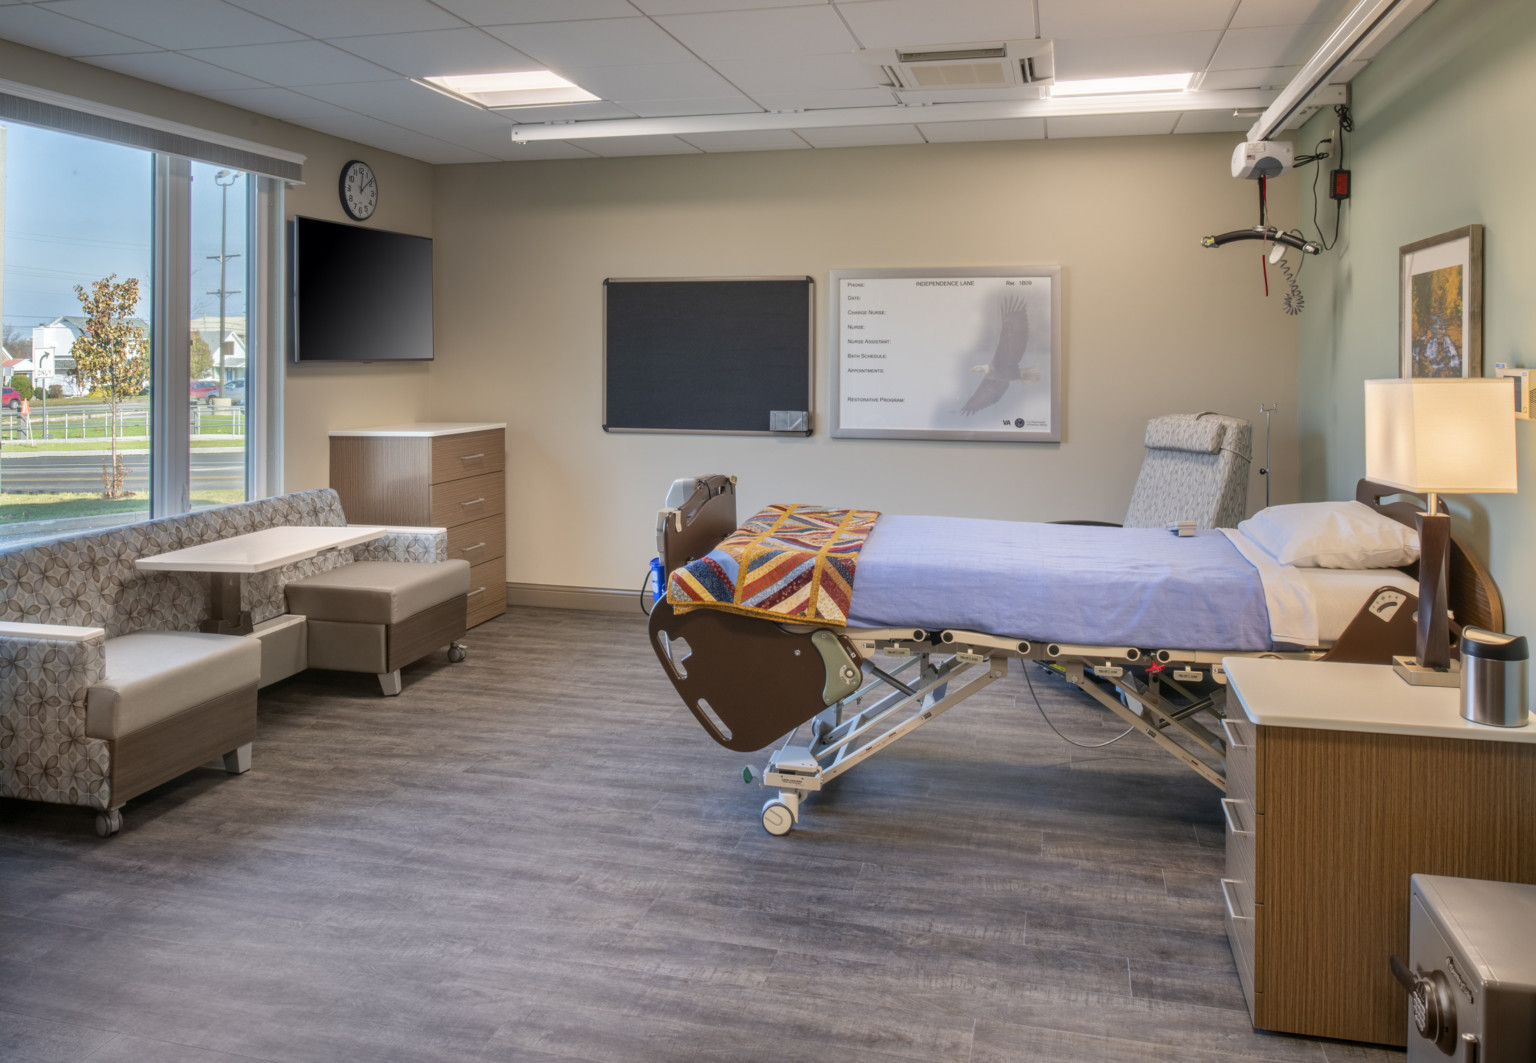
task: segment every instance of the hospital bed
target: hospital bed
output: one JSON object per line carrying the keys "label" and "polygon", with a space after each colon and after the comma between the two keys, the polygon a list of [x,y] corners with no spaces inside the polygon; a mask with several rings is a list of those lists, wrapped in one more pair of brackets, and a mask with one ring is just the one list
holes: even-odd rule
{"label": "hospital bed", "polygon": [[[1284,567],[1230,529],[1182,537],[1157,529],[881,516],[864,548],[847,627],[785,622],[703,608],[678,613],[662,598],[655,603],[648,626],[651,644],[676,690],[704,730],[726,749],[754,752],[782,739],[761,775],[763,786],[778,791],[762,807],[762,825],[773,835],[787,834],[799,820],[803,801],[842,774],[1006,676],[1009,660],[1045,664],[1198,775],[1225,792],[1225,677],[1221,659],[1237,655],[1379,663],[1414,651],[1417,566],[1362,571]],[[737,528],[734,477],[716,475],[694,479],[685,499],[673,495],[658,516],[658,548],[665,573],[703,556]],[[1454,625],[1503,630],[1500,592],[1481,562],[1453,538],[1448,589]],[[1395,490],[1361,480],[1356,500],[1411,528],[1416,506],[1406,501],[1383,503]],[[961,565],[947,545],[972,537],[986,548]]]}

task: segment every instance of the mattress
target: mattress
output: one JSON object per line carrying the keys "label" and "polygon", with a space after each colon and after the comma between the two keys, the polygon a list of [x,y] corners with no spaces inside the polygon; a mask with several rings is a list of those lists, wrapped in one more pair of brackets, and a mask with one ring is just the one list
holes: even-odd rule
{"label": "mattress", "polygon": [[940,517],[883,515],[860,553],[849,617],[850,626],[948,628],[1075,644],[1254,652],[1293,646],[1322,647],[1332,644],[1372,591],[1385,584],[1416,592],[1416,583],[1398,570],[1320,570],[1281,566],[1236,530],[1207,531],[1183,538],[1165,531]]}

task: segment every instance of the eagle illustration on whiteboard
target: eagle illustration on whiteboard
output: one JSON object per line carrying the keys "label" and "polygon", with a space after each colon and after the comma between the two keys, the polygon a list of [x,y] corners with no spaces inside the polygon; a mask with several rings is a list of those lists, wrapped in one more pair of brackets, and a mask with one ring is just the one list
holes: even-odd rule
{"label": "eagle illustration on whiteboard", "polygon": [[1011,384],[1016,381],[1027,385],[1041,380],[1041,372],[1036,368],[1020,369],[1029,339],[1029,319],[1024,300],[1017,294],[1006,296],[1001,306],[1001,327],[995,352],[988,364],[974,367],[972,372],[985,374],[975,391],[959,412],[963,415],[970,416],[995,404],[1002,399]]}

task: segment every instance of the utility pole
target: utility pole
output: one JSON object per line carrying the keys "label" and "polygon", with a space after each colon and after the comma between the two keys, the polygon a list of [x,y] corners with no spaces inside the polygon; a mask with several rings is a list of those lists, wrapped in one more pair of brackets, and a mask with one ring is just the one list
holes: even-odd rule
{"label": "utility pole", "polygon": [[239,253],[227,254],[227,196],[230,186],[239,178],[239,174],[230,170],[219,170],[213,178],[222,191],[221,208],[221,251],[219,255],[205,257],[218,260],[220,265],[219,289],[207,293],[219,296],[219,337],[217,395],[222,399],[225,381],[226,323],[226,297],[230,294],[239,294],[239,290],[229,290],[226,286],[226,263],[229,258],[240,257]]}

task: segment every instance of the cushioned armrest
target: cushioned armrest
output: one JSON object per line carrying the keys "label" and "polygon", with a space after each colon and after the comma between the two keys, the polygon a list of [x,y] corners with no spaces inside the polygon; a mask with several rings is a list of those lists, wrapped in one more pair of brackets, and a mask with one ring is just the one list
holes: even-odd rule
{"label": "cushioned armrest", "polygon": [[86,737],[85,719],[88,689],[104,677],[106,632],[99,628],[8,622],[0,623],[0,795],[105,808],[108,797],[108,755],[106,742]]}
{"label": "cushioned armrest", "polygon": [[447,530],[440,527],[386,527],[384,537],[353,547],[354,561],[389,561],[434,562],[447,560]]}

